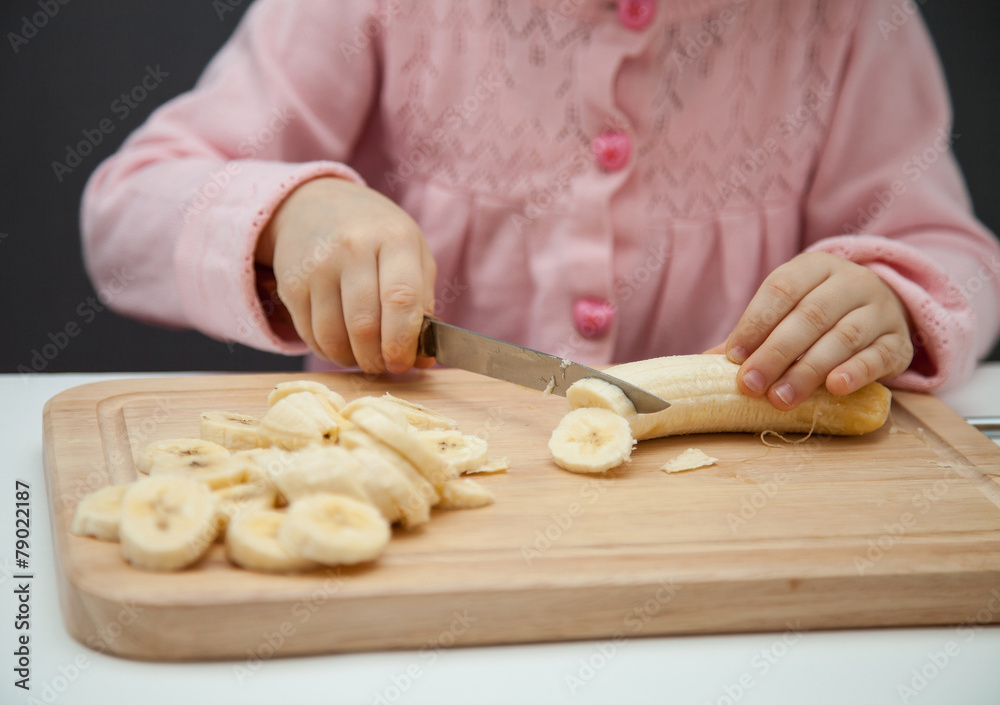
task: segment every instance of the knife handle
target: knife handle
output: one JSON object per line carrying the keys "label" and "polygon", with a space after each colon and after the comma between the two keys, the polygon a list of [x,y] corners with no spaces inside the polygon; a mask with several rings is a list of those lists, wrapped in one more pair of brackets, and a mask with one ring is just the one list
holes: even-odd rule
{"label": "knife handle", "polygon": [[437,348],[434,324],[435,319],[429,316],[425,316],[422,325],[418,338],[417,357],[433,358],[437,356]]}

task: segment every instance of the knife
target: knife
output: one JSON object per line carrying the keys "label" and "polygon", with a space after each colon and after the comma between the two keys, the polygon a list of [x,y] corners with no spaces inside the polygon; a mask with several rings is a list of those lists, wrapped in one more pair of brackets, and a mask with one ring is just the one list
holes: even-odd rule
{"label": "knife", "polygon": [[558,357],[472,332],[425,316],[419,338],[417,356],[434,358],[442,365],[466,370],[533,389],[563,396],[570,385],[583,378],[596,377],[620,388],[635,407],[638,413],[654,413],[665,409],[669,406],[668,402],[625,381],[591,368]]}

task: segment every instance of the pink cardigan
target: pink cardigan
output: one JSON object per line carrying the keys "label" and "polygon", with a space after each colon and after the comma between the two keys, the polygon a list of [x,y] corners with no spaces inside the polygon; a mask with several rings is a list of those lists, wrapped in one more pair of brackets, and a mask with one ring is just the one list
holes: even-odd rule
{"label": "pink cardigan", "polygon": [[256,292],[253,253],[259,232],[287,192],[306,180],[326,174],[365,182],[394,199],[420,223],[438,263],[437,314],[449,322],[591,364],[701,351],[725,339],[766,274],[802,250],[825,250],[872,268],[903,298],[918,330],[915,363],[892,384],[924,391],[966,378],[1000,331],[1000,246],[974,216],[949,144],[949,108],[941,70],[922,19],[886,1],[781,2],[764,0],[552,0],[520,1],[258,0],[192,91],[163,105],[91,178],[83,198],[82,221],[86,266],[98,290],[124,269],[135,279],[108,303],[121,312],[155,323],[195,328],[212,337],[289,355],[307,352],[301,341],[283,340],[269,327]]}

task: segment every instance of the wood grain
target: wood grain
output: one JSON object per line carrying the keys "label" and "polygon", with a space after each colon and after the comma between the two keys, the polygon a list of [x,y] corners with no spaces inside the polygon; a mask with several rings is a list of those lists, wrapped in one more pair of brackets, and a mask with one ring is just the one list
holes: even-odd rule
{"label": "wood grain", "polygon": [[[391,381],[344,374],[211,376],[104,382],[71,389],[50,400],[44,411],[45,463],[57,551],[62,610],[69,633],[89,647],[132,658],[158,660],[249,659],[312,653],[401,648],[433,650],[454,645],[741,631],[1000,622],[1000,586],[1000,449],[934,397],[896,392],[891,423],[861,438],[813,437],[801,444],[767,449],[755,435],[713,434],[643,441],[628,467],[605,476],[580,476],[560,470],[548,459],[547,437],[565,411],[565,401],[455,370],[435,370]],[[510,473],[479,478],[497,495],[496,504],[476,511],[435,512],[430,524],[410,533],[398,529],[383,558],[371,565],[292,576],[259,575],[230,566],[219,545],[195,568],[173,574],[145,573],[126,565],[116,545],[73,536],[67,531],[78,500],[96,488],[135,479],[133,456],[149,441],[198,434],[198,412],[215,409],[261,414],[274,383],[300,378],[319,380],[349,398],[388,391],[459,419],[461,429],[487,438],[492,455],[510,458]],[[657,468],[690,446],[720,458],[713,467],[668,476]]]}

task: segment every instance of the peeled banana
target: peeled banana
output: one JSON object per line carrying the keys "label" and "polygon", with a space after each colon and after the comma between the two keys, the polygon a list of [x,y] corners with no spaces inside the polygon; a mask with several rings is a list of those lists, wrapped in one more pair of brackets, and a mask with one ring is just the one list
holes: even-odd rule
{"label": "peeled banana", "polygon": [[566,394],[571,408],[604,407],[627,418],[635,438],[641,440],[679,434],[718,432],[810,432],[835,435],[858,435],[874,431],[883,425],[888,416],[891,400],[890,390],[878,383],[873,383],[849,395],[836,397],[821,387],[792,411],[776,410],[766,398],[745,396],[738,388],[736,378],[739,367],[722,355],[688,355],[656,358],[612,367],[607,372],[670,401],[671,407],[655,414],[637,414],[618,389],[612,385],[591,379],[581,380],[570,387]]}
{"label": "peeled banana", "polygon": [[268,572],[299,572],[313,570],[319,566],[315,561],[290,553],[282,547],[277,538],[278,533],[287,518],[286,512],[269,509],[257,509],[243,512],[233,518],[226,533],[225,543],[227,557],[239,566],[252,570]]}

